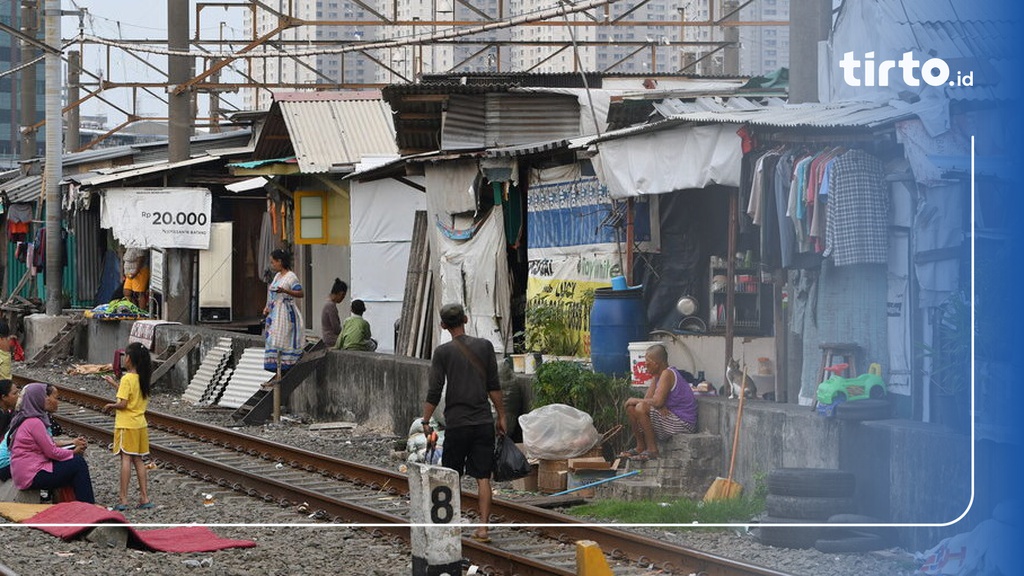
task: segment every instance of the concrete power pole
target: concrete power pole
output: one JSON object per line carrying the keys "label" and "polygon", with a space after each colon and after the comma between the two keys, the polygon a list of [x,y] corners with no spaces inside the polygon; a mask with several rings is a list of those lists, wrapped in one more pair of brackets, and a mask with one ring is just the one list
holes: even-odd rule
{"label": "concrete power pole", "polygon": [[792,103],[818,102],[818,42],[828,39],[832,21],[832,0],[791,0],[789,13],[790,47],[789,100]]}
{"label": "concrete power pole", "polygon": [[[190,59],[185,56],[170,56],[168,65],[169,101],[168,107],[169,127],[169,160],[176,163],[190,158],[190,139],[193,121],[190,90],[175,94],[176,87],[187,82],[190,77]],[[164,292],[163,317],[168,320],[191,324],[195,319],[192,313],[193,287],[192,252],[184,249],[167,249],[165,255]],[[187,52],[189,48],[189,3],[178,0],[167,0],[168,26],[168,50]],[[173,171],[169,174],[168,185],[182,187],[185,183],[183,173]]]}
{"label": "concrete power pole", "polygon": [[[21,131],[19,156],[21,160],[27,160],[37,156],[37,131],[26,128],[37,123],[36,112],[36,86],[37,78],[35,65],[26,68],[20,72],[21,85],[20,90],[20,101]],[[21,30],[25,35],[35,38],[38,31],[38,4],[36,0],[22,0],[21,7]],[[21,58],[24,63],[36,58],[35,48],[25,40],[20,41]]]}
{"label": "concrete power pole", "polygon": [[46,296],[45,313],[49,316],[59,316],[63,310],[62,285],[62,271],[63,249],[61,236],[62,207],[59,183],[62,176],[62,141],[61,95],[63,87],[61,81],[61,37],[60,33],[61,7],[60,0],[46,0],[44,16],[45,22],[45,42],[58,51],[47,53],[45,57],[45,117],[46,121],[45,138],[46,145],[44,182],[46,194],[45,275]]}
{"label": "concrete power pole", "polygon": [[[81,55],[79,51],[68,51],[68,91],[67,104],[71,105],[78,101],[80,94]],[[80,106],[72,106],[67,114],[67,129],[65,147],[69,152],[77,151],[81,147],[80,130]]]}

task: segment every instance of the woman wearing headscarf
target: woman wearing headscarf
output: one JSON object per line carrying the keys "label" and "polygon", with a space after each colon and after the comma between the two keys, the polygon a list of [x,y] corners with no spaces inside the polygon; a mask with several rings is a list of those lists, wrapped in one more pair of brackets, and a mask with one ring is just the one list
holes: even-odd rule
{"label": "woman wearing headscarf", "polygon": [[54,386],[40,383],[31,383],[22,390],[21,406],[16,411],[10,425],[8,440],[11,456],[11,475],[16,487],[21,490],[40,489],[51,491],[64,486],[71,486],[78,501],[91,503],[95,501],[88,465],[83,456],[87,444],[85,439],[81,437],[74,439],[73,450],[57,447],[48,431],[51,425],[50,414],[56,411],[58,406],[57,391]]}

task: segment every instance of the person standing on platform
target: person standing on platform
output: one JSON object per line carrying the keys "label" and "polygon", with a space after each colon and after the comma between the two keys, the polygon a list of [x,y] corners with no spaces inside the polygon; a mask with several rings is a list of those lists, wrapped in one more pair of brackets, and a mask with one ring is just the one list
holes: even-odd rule
{"label": "person standing on platform", "polygon": [[292,270],[292,255],[281,249],[275,249],[271,254],[271,268],[276,273],[268,289],[267,304],[263,312],[266,318],[264,364],[264,370],[285,372],[293,366],[301,357],[303,349],[304,328],[302,316],[296,300],[304,297],[304,292],[297,276]]}
{"label": "person standing on platform", "polygon": [[[479,509],[481,526],[473,533],[472,538],[480,542],[490,542],[488,527],[492,496],[490,480],[493,464],[492,460],[495,442],[495,426],[499,435],[505,435],[505,414],[494,348],[490,341],[465,334],[466,314],[461,304],[447,304],[442,307],[440,313],[441,327],[450,333],[452,340],[437,347],[433,353],[427,394],[422,419],[423,432],[429,437],[432,431],[429,421],[441,399],[443,388],[447,380],[444,416],[446,425],[442,465],[463,475],[467,474],[477,480]],[[488,397],[495,408],[498,418],[493,417]]]}

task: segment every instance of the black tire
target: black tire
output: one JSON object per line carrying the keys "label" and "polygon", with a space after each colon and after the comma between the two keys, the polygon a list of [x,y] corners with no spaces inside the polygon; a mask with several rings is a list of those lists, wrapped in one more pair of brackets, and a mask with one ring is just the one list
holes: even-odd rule
{"label": "black tire", "polygon": [[[810,548],[814,546],[815,542],[824,535],[823,529],[801,526],[760,526],[754,536],[762,544],[785,548]],[[806,520],[766,516],[762,519],[761,523],[776,524],[804,523]]]}
{"label": "black tire", "polygon": [[809,520],[825,521],[831,517],[838,514],[853,513],[856,509],[856,503],[852,497],[821,497],[789,496],[769,494],[766,498],[766,508],[769,516]]}
{"label": "black tire", "polygon": [[816,540],[813,547],[822,553],[861,553],[884,549],[892,546],[879,535],[855,531],[846,531],[829,538]]}
{"label": "black tire", "polygon": [[[870,527],[860,526],[846,529],[845,530],[876,535],[882,538],[890,547],[898,545],[898,532],[895,527],[887,526]],[[837,514],[828,518],[827,522],[831,524],[884,524],[884,521],[875,517],[857,514]]]}
{"label": "black tire", "polygon": [[845,497],[854,495],[855,485],[855,478],[852,473],[833,469],[813,468],[778,468],[771,471],[767,478],[768,493],[783,496],[825,497]]}
{"label": "black tire", "polygon": [[852,421],[875,420],[887,419],[891,417],[891,404],[887,400],[877,399],[864,399],[851,402],[845,402],[836,406],[835,411],[835,418],[842,420]]}
{"label": "black tire", "polygon": [[881,386],[876,386],[871,389],[869,394],[870,398],[875,399],[884,399],[886,395],[886,390]]}

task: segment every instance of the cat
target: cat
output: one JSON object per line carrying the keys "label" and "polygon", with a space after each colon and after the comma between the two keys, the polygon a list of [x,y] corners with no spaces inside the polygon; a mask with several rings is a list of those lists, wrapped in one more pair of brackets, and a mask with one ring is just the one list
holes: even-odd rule
{"label": "cat", "polygon": [[745,379],[745,397],[748,399],[755,398],[757,394],[756,386],[750,377],[743,374],[740,367],[739,362],[731,358],[728,362],[726,372],[726,378],[729,384],[729,398],[738,398],[741,390],[741,379]]}

